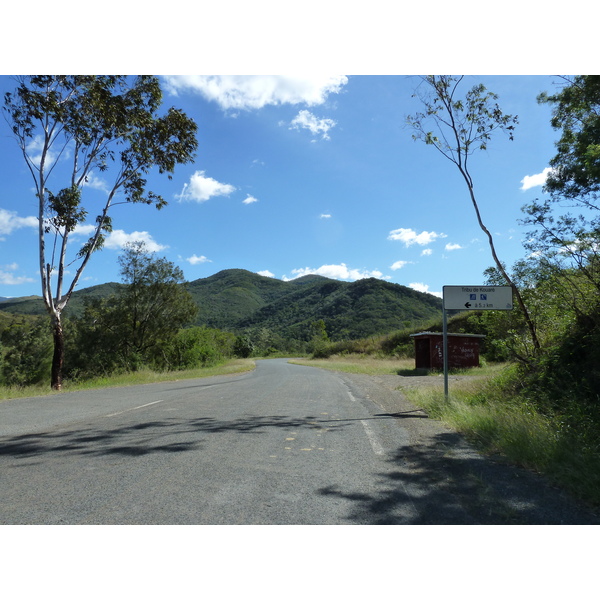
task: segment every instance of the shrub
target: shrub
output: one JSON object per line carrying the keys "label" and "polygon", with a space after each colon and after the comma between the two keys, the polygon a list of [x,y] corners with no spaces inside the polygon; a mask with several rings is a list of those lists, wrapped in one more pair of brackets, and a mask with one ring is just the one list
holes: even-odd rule
{"label": "shrub", "polygon": [[50,375],[53,351],[53,342],[49,324],[46,320],[27,321],[23,320],[13,322],[2,334],[2,343],[4,347],[1,371],[3,383],[8,386],[17,386],[34,385],[49,379]]}

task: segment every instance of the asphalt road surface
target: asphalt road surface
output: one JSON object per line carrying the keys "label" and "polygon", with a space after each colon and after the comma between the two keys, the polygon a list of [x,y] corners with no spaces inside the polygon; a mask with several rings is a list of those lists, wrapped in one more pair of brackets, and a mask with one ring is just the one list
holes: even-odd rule
{"label": "asphalt road surface", "polygon": [[457,524],[594,523],[594,516],[533,476],[483,459],[457,436],[408,404],[395,413],[385,409],[367,379],[288,363],[283,359],[259,361],[255,371],[240,375],[72,393],[0,403],[0,524]]}

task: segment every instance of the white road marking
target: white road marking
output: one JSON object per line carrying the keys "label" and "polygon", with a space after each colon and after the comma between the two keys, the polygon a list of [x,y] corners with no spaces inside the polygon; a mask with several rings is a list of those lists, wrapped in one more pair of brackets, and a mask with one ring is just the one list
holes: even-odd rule
{"label": "white road marking", "polygon": [[[163,402],[166,399],[163,399],[135,407],[106,415],[105,418],[117,416],[122,414],[140,409],[146,407]],[[211,387],[215,387],[216,384],[204,386],[204,389],[207,389]]]}
{"label": "white road marking", "polygon": [[149,406],[165,401],[163,400],[153,402],[149,403],[132,408],[128,409],[118,412],[107,415],[106,414],[106,418],[111,417],[113,417],[119,415],[136,410]]}
{"label": "white road marking", "polygon": [[363,426],[368,439],[375,454],[380,455],[384,455],[384,450],[382,446],[379,442],[376,435],[372,429],[367,421],[361,419],[361,423]]}

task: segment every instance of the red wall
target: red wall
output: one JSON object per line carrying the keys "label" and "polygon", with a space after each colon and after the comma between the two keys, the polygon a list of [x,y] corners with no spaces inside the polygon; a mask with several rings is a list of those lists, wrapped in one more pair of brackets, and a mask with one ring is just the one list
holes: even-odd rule
{"label": "red wall", "polygon": [[[460,368],[475,367],[479,366],[479,358],[480,338],[452,336],[448,336],[448,362],[449,368]],[[443,337],[441,333],[438,335],[426,335],[415,337],[415,348],[416,368],[420,368],[443,369]]]}

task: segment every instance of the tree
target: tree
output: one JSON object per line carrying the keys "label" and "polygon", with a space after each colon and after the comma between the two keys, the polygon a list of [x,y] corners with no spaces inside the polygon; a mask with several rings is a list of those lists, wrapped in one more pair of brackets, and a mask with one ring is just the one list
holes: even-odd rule
{"label": "tree", "polygon": [[[538,200],[522,208],[526,216],[522,223],[533,228],[528,232],[525,247],[532,255],[542,257],[547,267],[552,269],[556,289],[561,289],[565,305],[573,305],[580,319],[584,315],[597,315],[598,295],[600,291],[600,218],[598,196],[600,189],[600,76],[578,76],[571,78],[563,77],[565,84],[555,95],[541,94],[537,101],[553,105],[551,125],[562,133],[556,145],[557,153],[550,162],[551,168],[543,190],[550,193],[550,199]],[[557,203],[574,205],[580,209],[580,214],[555,214],[554,207]]]}
{"label": "tree", "polygon": [[[64,355],[64,337],[62,315],[94,251],[102,247],[106,235],[113,228],[109,210],[116,204],[125,202],[155,205],[159,210],[167,204],[163,197],[146,189],[148,173],[154,168],[170,177],[177,164],[190,162],[197,147],[196,123],[175,107],[159,115],[162,96],[158,79],[150,76],[32,76],[18,78],[16,91],[5,94],[4,113],[34,181],[38,207],[38,232],[39,260],[42,294],[52,325],[54,345],[51,379],[52,388],[61,390]],[[110,180],[106,199],[99,208],[88,239],[72,257],[68,251],[72,234],[85,223],[93,204],[84,200],[91,188],[86,186],[98,172]],[[70,283],[66,282],[67,266],[77,265]]]}
{"label": "tree", "polygon": [[143,242],[135,242],[127,245],[119,259],[122,279],[125,284],[116,295],[103,301],[89,302],[82,318],[78,321],[76,345],[79,349],[79,361],[73,361],[79,370],[90,372],[110,372],[116,368],[134,371],[141,365],[156,362],[161,364],[165,363],[161,354],[175,339],[180,329],[190,323],[197,316],[198,307],[184,285],[183,271],[165,258],[158,258],[147,250]]}
{"label": "tree", "polygon": [[[498,96],[479,84],[468,90],[464,98],[459,97],[459,87],[463,77],[445,76],[428,76],[424,78],[428,93],[416,93],[426,109],[407,118],[407,122],[414,129],[413,139],[420,140],[434,147],[447,159],[455,165],[465,181],[479,226],[487,237],[493,260],[504,280],[511,287],[525,318],[535,350],[539,352],[540,346],[535,327],[518,288],[511,279],[504,266],[497,255],[492,234],[484,224],[478,202],[475,195],[473,178],[470,172],[469,158],[478,150],[486,150],[494,132],[499,130],[507,133],[511,141],[518,120],[517,116],[505,115],[497,103]],[[429,123],[435,124],[436,132],[429,130]]]}
{"label": "tree", "polygon": [[552,96],[545,93],[538,95],[538,102],[553,105],[551,124],[554,129],[562,131],[557,146],[557,155],[549,162],[552,169],[547,178],[545,188],[555,199],[573,199],[597,209],[598,205],[595,200],[600,189],[600,75],[581,75],[570,78],[564,77],[565,87]]}
{"label": "tree", "polygon": [[147,250],[143,242],[135,242],[127,245],[119,260],[123,282],[127,284],[120,295],[117,307],[123,337],[121,344],[125,356],[133,356],[148,357],[151,350],[176,335],[179,329],[193,320],[197,314],[198,308],[191,295],[184,286],[184,276],[180,268],[163,258],[157,258]]}

